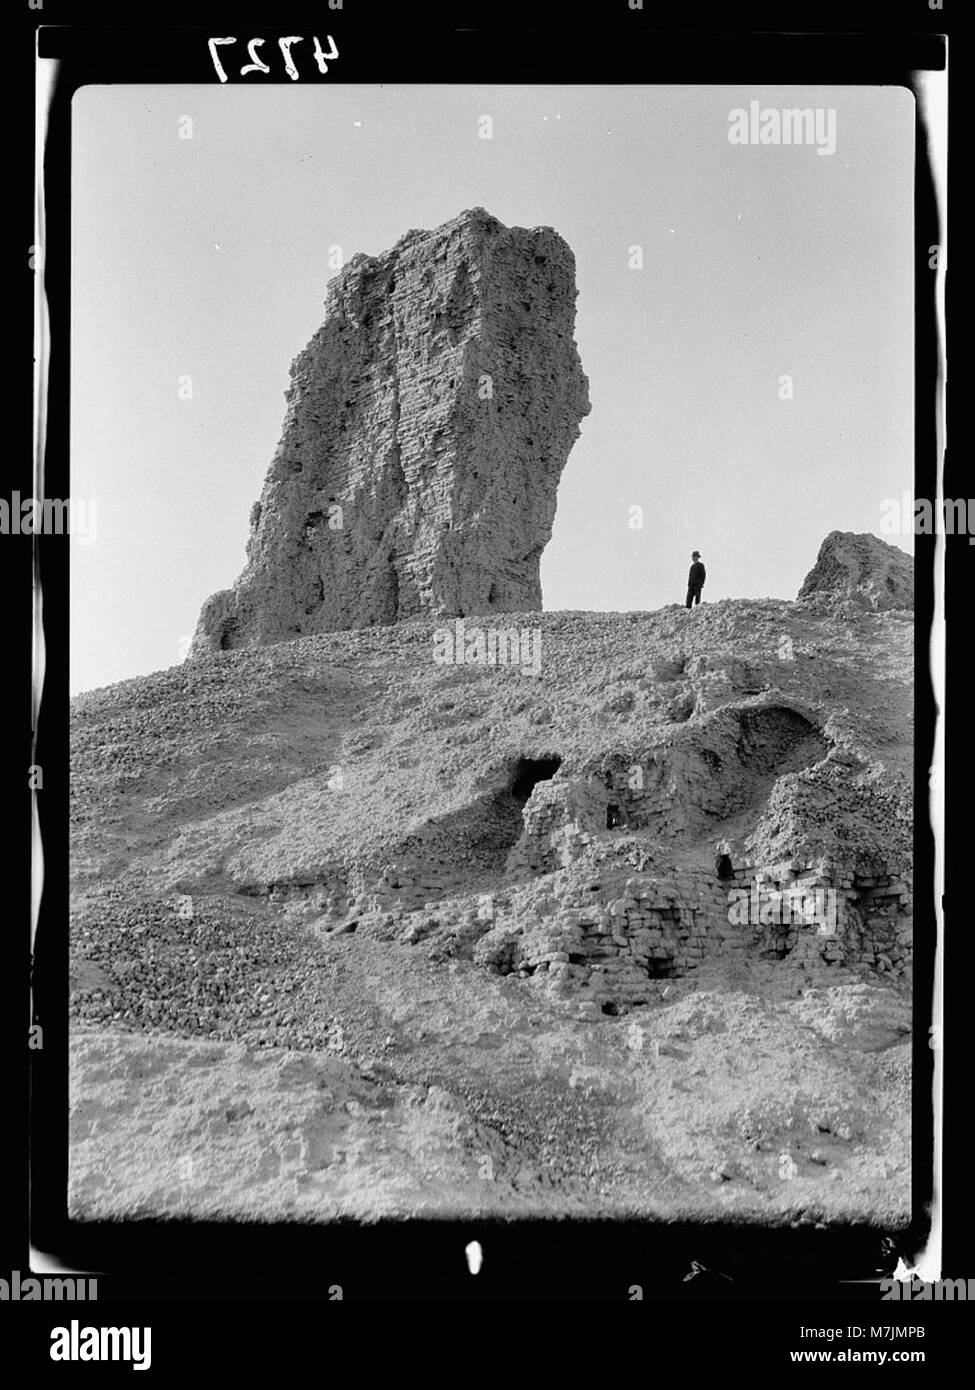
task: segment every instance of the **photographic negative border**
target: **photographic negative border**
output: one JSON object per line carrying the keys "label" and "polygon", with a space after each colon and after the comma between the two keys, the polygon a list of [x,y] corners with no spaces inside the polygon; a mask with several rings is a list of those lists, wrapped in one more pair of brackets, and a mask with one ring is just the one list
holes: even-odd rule
{"label": "photographic negative border", "polygon": [[[43,1027],[44,1047],[29,1052],[31,1111],[31,1244],[68,1268],[98,1272],[100,1298],[194,1299],[328,1297],[337,1284],[347,1299],[632,1299],[637,1286],[643,1299],[877,1299],[876,1281],[891,1273],[898,1257],[911,1264],[928,1239],[934,1178],[932,1094],[935,1054],[929,1045],[937,933],[934,896],[935,840],[926,812],[937,715],[926,637],[935,619],[936,537],[916,537],[915,960],[913,1076],[913,1223],[892,1234],[873,1226],[770,1228],[585,1221],[340,1223],[320,1228],[199,1222],[76,1223],[65,1218],[67,1167],[68,698],[67,663],[68,542],[66,537],[34,538],[34,577],[41,585],[46,663],[31,761],[44,766],[45,789],[35,796],[44,875],[33,952],[33,1021]],[[42,381],[43,496],[69,497],[71,99],[78,88],[95,83],[215,83],[208,38],[217,33],[266,38],[269,53],[283,32],[332,33],[340,54],[329,75],[340,82],[629,84],[734,83],[898,85],[920,97],[922,75],[945,70],[946,44],[936,32],[851,32],[850,5],[837,6],[836,32],[688,33],[623,4],[615,19],[595,18],[584,34],[553,11],[519,24],[493,6],[489,24],[401,14],[379,30],[367,16],[317,7],[316,18],[272,28],[250,22],[243,10],[180,28],[41,27],[37,36],[41,64],[55,64],[49,108],[38,112],[43,157],[43,304],[49,330],[46,376]],[[930,246],[945,243],[925,110],[917,100],[915,211],[915,496],[935,498],[938,492],[944,368],[937,277],[927,270]],[[462,1252],[473,1239],[485,1248],[485,1268],[471,1279]],[[260,80],[290,82],[282,68]]]}

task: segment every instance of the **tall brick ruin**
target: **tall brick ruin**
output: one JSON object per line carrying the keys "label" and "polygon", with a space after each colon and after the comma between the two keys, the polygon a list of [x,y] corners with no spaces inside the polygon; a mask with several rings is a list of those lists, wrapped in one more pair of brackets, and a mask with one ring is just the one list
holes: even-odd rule
{"label": "tall brick ruin", "polygon": [[540,610],[540,556],[552,533],[558,482],[589,405],[588,388],[574,340],[576,288],[574,254],[552,228],[508,228],[478,207],[432,231],[410,230],[385,255],[354,257],[328,285],[325,322],[292,365],[284,430],[252,517],[246,566],[233,588],[211,595],[202,610],[190,654],[265,644],[307,634],[388,624],[410,619]]}

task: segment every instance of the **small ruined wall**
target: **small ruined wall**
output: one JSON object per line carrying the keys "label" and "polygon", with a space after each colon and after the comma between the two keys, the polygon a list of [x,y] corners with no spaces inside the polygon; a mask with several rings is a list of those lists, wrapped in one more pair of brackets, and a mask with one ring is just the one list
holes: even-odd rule
{"label": "small ruined wall", "polygon": [[607,829],[607,807],[611,796],[596,779],[539,781],[523,811],[523,831],[508,857],[506,873],[516,877],[523,874],[545,874],[567,866],[580,856],[591,834]]}
{"label": "small ruined wall", "polygon": [[[701,870],[633,875],[621,890],[593,862],[587,891],[565,891],[554,910],[540,919],[500,913],[500,920],[471,924],[474,961],[501,974],[515,974],[555,993],[607,1013],[646,1002],[658,981],[684,977],[709,961],[762,960],[781,963],[785,969],[801,966],[806,983],[827,983],[839,967],[860,966],[909,978],[911,958],[910,892],[896,875],[831,877],[814,866],[779,865],[761,869],[743,863],[726,878]],[[599,850],[598,835],[589,840]]]}
{"label": "small ruined wall", "polygon": [[[741,910],[747,909],[747,924],[742,927],[750,948],[766,959],[799,963],[853,966],[863,964],[882,972],[909,975],[912,962],[912,892],[905,875],[894,872],[863,875],[827,864],[795,864],[761,865],[745,861],[734,866],[723,887],[737,890]],[[804,901],[812,907],[808,919],[803,920],[797,908]]]}
{"label": "small ruined wall", "polygon": [[909,876],[896,873],[854,877],[851,886],[855,896],[855,907],[859,918],[848,938],[853,958],[882,970],[892,970],[898,974],[910,975],[913,961],[913,895]]}
{"label": "small ruined wall", "polygon": [[474,960],[501,973],[517,973],[557,993],[612,1011],[615,1006],[647,1002],[652,981],[680,977],[694,970],[715,949],[736,949],[736,936],[722,916],[724,898],[713,876],[700,872],[675,876],[637,875],[603,902],[578,893],[567,895],[555,912],[532,930],[521,933],[503,921],[481,937],[474,950]]}

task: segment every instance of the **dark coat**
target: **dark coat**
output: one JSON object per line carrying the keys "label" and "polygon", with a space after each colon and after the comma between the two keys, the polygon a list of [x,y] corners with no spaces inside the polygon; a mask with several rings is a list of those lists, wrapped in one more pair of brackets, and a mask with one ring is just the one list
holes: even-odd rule
{"label": "dark coat", "polygon": [[706,577],[706,572],[704,564],[700,561],[696,561],[690,566],[688,581],[688,587],[691,589],[699,589],[703,587]]}

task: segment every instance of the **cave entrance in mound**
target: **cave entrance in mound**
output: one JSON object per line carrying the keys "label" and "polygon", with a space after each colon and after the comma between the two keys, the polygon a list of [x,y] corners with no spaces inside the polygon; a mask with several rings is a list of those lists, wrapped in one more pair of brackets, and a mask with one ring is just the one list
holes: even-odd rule
{"label": "cave entrance in mound", "polygon": [[716,870],[718,879],[723,882],[731,881],[734,877],[734,872],[731,858],[726,854],[720,854],[716,861]]}
{"label": "cave entrance in mound", "polygon": [[743,709],[739,715],[738,757],[746,776],[762,782],[811,766],[826,756],[828,745],[820,730],[799,712],[788,707],[767,706],[753,709]]}
{"label": "cave entrance in mound", "polygon": [[513,771],[509,787],[511,796],[522,807],[526,804],[538,782],[551,779],[561,766],[561,758],[556,756],[542,759],[519,759]]}
{"label": "cave entrance in mound", "polygon": [[446,818],[466,843],[465,855],[469,864],[474,863],[485,872],[498,873],[503,872],[509,853],[524,832],[524,809],[538,783],[552,778],[561,766],[562,758],[555,755],[542,758],[521,758],[507,762],[504,772],[498,769],[503,783],[494,793],[473,803],[458,815]]}

